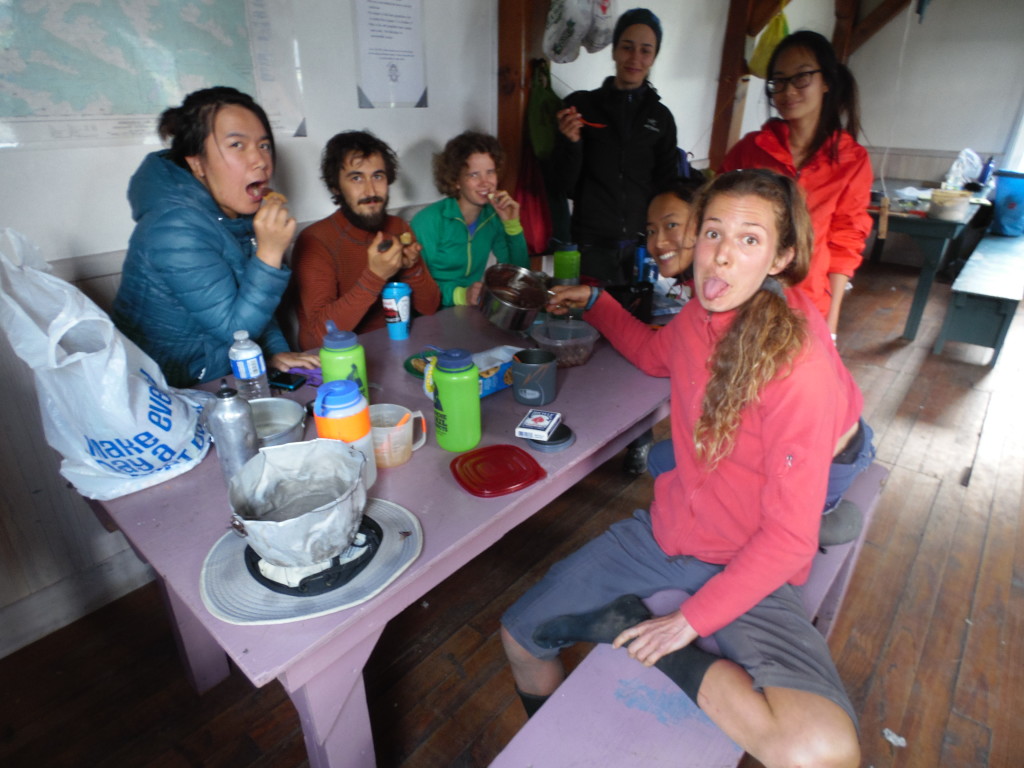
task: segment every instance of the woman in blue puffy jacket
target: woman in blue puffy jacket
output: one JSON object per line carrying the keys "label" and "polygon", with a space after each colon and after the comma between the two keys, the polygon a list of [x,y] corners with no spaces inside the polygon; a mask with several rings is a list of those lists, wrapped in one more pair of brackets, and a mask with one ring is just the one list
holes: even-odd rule
{"label": "woman in blue puffy jacket", "polygon": [[230,87],[215,87],[193,92],[179,106],[165,110],[159,121],[160,137],[171,141],[169,149],[149,154],[129,182],[128,196],[135,224],[112,314],[116,325],[159,364],[171,386],[186,387],[230,374],[228,352],[235,330],[245,330],[261,345],[270,367],[319,366],[316,356],[291,353],[273,315],[291,276],[282,259],[297,229],[284,198],[269,188],[274,162],[274,143],[268,117],[251,97]]}

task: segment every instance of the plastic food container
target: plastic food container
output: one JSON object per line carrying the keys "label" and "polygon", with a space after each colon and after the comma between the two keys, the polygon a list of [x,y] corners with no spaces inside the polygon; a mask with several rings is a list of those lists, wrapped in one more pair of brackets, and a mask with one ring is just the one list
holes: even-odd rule
{"label": "plastic food container", "polygon": [[943,190],[937,189],[932,191],[931,200],[928,211],[928,217],[948,221],[962,221],[967,215],[971,193],[967,191],[957,190]]}
{"label": "plastic food container", "polygon": [[552,318],[548,322],[535,324],[529,332],[540,348],[548,350],[555,354],[558,367],[563,368],[578,366],[587,362],[592,354],[595,342],[599,337],[598,331],[583,320]]}

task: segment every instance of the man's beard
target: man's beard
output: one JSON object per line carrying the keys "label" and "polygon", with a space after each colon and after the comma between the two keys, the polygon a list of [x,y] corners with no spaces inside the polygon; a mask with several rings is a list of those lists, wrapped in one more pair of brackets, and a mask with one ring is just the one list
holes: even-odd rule
{"label": "man's beard", "polygon": [[339,207],[347,219],[358,228],[370,232],[377,232],[382,230],[387,219],[387,210],[388,198],[370,197],[360,199],[357,204],[380,201],[383,203],[379,213],[366,216],[359,214],[350,207],[342,196]]}

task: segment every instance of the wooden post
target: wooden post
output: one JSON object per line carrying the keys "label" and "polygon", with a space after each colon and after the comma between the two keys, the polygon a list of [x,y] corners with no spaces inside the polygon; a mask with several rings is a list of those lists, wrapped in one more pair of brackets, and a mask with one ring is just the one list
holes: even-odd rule
{"label": "wooden post", "polygon": [[543,32],[550,0],[498,0],[498,93],[497,108],[498,138],[507,157],[501,185],[513,195],[517,186],[520,161],[524,140],[525,113],[529,92],[530,60],[542,57]]}
{"label": "wooden post", "polygon": [[709,156],[710,169],[715,170],[719,168],[727,151],[740,137],[743,108],[745,102],[747,66],[745,59],[746,37],[758,35],[775,14],[784,9],[789,0],[730,0],[729,12],[723,45]]}
{"label": "wooden post", "polygon": [[859,0],[835,0],[835,23],[832,38],[832,43],[839,61],[845,64],[848,60],[859,9]]}
{"label": "wooden post", "polygon": [[710,169],[716,170],[720,167],[725,154],[730,145],[730,130],[733,125],[736,89],[741,77],[747,73],[744,56],[746,31],[753,0],[730,0],[725,37],[723,44],[709,156]]}

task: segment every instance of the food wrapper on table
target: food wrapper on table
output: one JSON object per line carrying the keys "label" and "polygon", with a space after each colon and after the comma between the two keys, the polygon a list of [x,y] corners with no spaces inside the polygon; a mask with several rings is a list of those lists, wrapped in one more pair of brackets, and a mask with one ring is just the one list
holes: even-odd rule
{"label": "food wrapper on table", "polygon": [[471,355],[473,360],[480,372],[480,396],[484,397],[507,388],[511,386],[512,380],[511,368],[513,356],[523,348],[508,345],[504,345]]}

